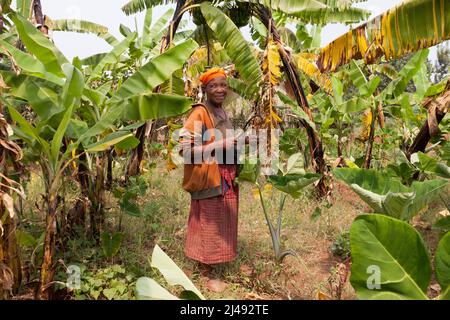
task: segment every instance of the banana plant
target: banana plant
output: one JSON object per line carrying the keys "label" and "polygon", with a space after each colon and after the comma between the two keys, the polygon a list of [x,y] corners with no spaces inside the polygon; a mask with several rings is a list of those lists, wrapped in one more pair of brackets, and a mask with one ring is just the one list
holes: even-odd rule
{"label": "banana plant", "polygon": [[[350,242],[352,263],[350,281],[359,299],[393,300],[428,300],[427,291],[432,275],[430,256],[421,236],[413,227],[403,221],[378,214],[357,216],[350,229]],[[439,299],[444,300],[450,300],[450,232],[447,232],[440,240],[436,250],[434,263],[435,276],[441,288]]]}
{"label": "banana plant", "polygon": [[[295,199],[300,197],[303,189],[307,186],[320,180],[321,175],[313,173],[307,173],[301,166],[300,158],[303,154],[297,153],[290,156],[285,164],[278,166],[278,174],[269,176],[264,183],[260,177],[260,164],[247,158],[240,166],[238,178],[239,183],[244,182],[249,182],[257,188],[258,194],[265,219],[268,226],[277,263],[281,263],[287,255],[297,255],[294,251],[290,249],[282,250],[281,241],[282,215],[287,196],[290,195]],[[271,222],[270,215],[265,197],[266,193],[264,189],[266,185],[271,185],[282,192],[279,203],[276,226]]]}
{"label": "banana plant", "polygon": [[[39,298],[48,298],[53,275],[53,258],[55,253],[57,212],[59,204],[58,197],[65,170],[81,156],[103,151],[132,137],[132,133],[126,128],[118,129],[114,126],[122,119],[142,121],[172,116],[187,111],[191,103],[187,98],[168,95],[150,93],[152,88],[165,81],[173,71],[178,70],[197,46],[192,40],[186,42],[149,62],[136,72],[108,99],[102,89],[96,90],[91,87],[92,79],[102,73],[104,67],[113,63],[117,53],[122,51],[123,44],[104,57],[95,71],[85,78],[76,59],[71,65],[53,43],[24,18],[12,13],[10,17],[29,53],[20,51],[6,41],[1,40],[2,48],[8,55],[15,70],[20,70],[21,74],[5,72],[3,76],[12,90],[2,98],[7,106],[10,116],[16,124],[14,128],[16,137],[26,143],[31,152],[32,158],[41,165],[47,193],[46,232],[40,286],[38,293]],[[28,122],[16,108],[25,103],[30,105],[37,116],[32,123]],[[94,116],[80,118],[89,108],[81,110],[81,105],[85,106],[87,100]],[[159,69],[157,65],[165,65],[164,70]],[[73,155],[80,147],[82,152]],[[128,41],[134,36],[129,36]]]}
{"label": "banana plant", "polygon": [[398,219],[408,221],[423,210],[443,193],[448,185],[448,180],[444,179],[438,179],[422,181],[415,181],[409,186],[404,186],[399,178],[389,176],[387,173],[370,169],[350,168],[338,168],[333,171],[335,177],[349,185],[352,190],[377,213],[388,215]]}

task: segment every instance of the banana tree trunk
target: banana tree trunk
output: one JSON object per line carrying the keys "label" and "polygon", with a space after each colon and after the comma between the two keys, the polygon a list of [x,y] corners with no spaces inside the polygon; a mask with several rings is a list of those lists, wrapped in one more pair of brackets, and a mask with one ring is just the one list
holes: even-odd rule
{"label": "banana tree trunk", "polygon": [[[129,182],[129,177],[138,175],[140,172],[140,165],[143,159],[144,153],[145,140],[147,136],[148,129],[152,122],[147,122],[146,124],[138,128],[136,132],[135,137],[140,141],[138,146],[131,151],[130,155],[130,159],[128,163],[126,173],[125,180]],[[163,37],[161,49],[161,54],[169,48],[173,38],[181,21],[183,15],[181,13],[186,4],[186,0],[178,0],[167,34]],[[160,92],[160,87],[154,88],[154,92]]]}
{"label": "banana tree trunk", "polygon": [[[7,123],[2,114],[3,107],[0,101],[0,174],[1,172],[0,182],[3,186],[0,189],[0,300],[9,299],[12,295],[17,293],[21,283],[22,277],[22,272],[19,248],[16,236],[17,216],[11,213],[12,208],[7,208],[8,204],[2,200],[10,191],[6,186],[11,183],[6,181],[9,174],[9,169],[11,162],[15,161],[16,165],[21,156],[21,150],[16,144],[8,139]],[[10,203],[9,206],[14,205]]]}
{"label": "banana tree trunk", "polygon": [[[291,86],[297,102],[307,114],[311,121],[314,121],[312,114],[297,72],[295,65],[287,51],[285,50],[278,32],[276,29],[270,10],[262,6],[258,6],[259,17],[266,27],[270,31],[275,42],[279,43],[279,53]],[[322,178],[317,186],[318,196],[323,197],[329,194],[329,188],[326,182],[325,173],[326,175],[326,164],[324,160],[324,155],[322,143],[317,133],[306,121],[300,120],[301,124],[306,130],[310,148],[311,157],[315,171],[321,174]]]}
{"label": "banana tree trunk", "polygon": [[53,258],[55,253],[56,236],[56,232],[58,201],[58,196],[51,186],[47,196],[47,205],[46,226],[44,244],[44,248],[43,261],[41,267],[39,288],[38,289],[36,299],[43,300],[49,300],[52,296],[52,284],[55,271]]}
{"label": "banana tree trunk", "polygon": [[94,239],[99,242],[103,224],[104,224],[104,209],[105,187],[105,180],[104,169],[107,156],[104,154],[96,158],[96,174],[94,182],[90,191],[90,201],[91,205],[90,210],[90,218],[91,234]]}

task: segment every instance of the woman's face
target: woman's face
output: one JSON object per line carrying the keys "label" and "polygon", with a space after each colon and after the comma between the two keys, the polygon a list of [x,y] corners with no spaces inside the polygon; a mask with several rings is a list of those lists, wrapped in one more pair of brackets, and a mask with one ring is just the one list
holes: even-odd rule
{"label": "woman's face", "polygon": [[207,95],[207,99],[214,104],[222,104],[226,97],[227,96],[228,88],[227,82],[225,77],[217,77],[208,82],[206,86],[205,85],[205,90]]}

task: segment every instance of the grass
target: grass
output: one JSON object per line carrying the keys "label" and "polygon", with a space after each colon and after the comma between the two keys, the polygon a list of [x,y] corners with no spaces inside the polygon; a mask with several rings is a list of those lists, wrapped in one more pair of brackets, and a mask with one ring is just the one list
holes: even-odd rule
{"label": "grass", "polygon": [[[141,218],[123,214],[122,229],[124,236],[122,245],[117,255],[112,259],[106,259],[102,254],[101,249],[85,236],[69,241],[65,252],[60,252],[59,256],[65,264],[82,263],[92,272],[113,264],[119,264],[136,277],[149,276],[164,284],[164,280],[155,269],[151,268],[148,260],[152,253],[155,243],[159,245],[181,268],[208,299],[317,299],[319,292],[336,299],[356,299],[355,293],[348,281],[343,281],[346,271],[343,259],[331,252],[331,245],[349,230],[351,223],[357,215],[372,211],[346,186],[334,181],[334,193],[335,197],[332,207],[317,201],[311,194],[312,187],[306,189],[300,199],[287,198],[283,217],[282,238],[283,246],[294,250],[298,256],[288,256],[282,264],[276,264],[272,244],[259,199],[255,197],[251,185],[243,183],[240,188],[238,243],[238,257],[235,261],[215,268],[215,275],[227,283],[226,291],[219,293],[215,293],[207,289],[207,278],[201,276],[196,263],[185,256],[183,250],[190,203],[190,196],[181,188],[182,168],[167,173],[164,167],[166,163],[162,162],[144,173],[144,178],[148,184],[147,193],[138,200],[142,213]],[[25,224],[21,225],[37,238],[43,229],[44,213],[34,204],[41,202],[43,187],[39,176],[33,175],[27,189],[28,199],[24,207]],[[106,227],[112,231],[117,231],[120,211],[117,201],[112,194],[107,193]],[[268,208],[274,222],[280,194],[274,189],[268,196]],[[66,188],[68,195],[66,202],[73,201],[77,195],[69,180]],[[424,230],[426,240],[431,242],[431,247],[435,247],[436,235],[428,230]],[[29,259],[32,248],[25,248],[24,259]],[[37,277],[37,262],[30,278]],[[432,218],[425,213],[422,220],[426,222]]]}

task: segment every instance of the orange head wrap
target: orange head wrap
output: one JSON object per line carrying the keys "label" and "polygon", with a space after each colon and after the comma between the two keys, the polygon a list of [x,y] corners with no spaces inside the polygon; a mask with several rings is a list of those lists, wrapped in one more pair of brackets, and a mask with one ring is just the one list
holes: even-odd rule
{"label": "orange head wrap", "polygon": [[221,68],[219,68],[215,67],[217,68],[212,68],[202,74],[199,78],[200,82],[202,82],[203,85],[205,85],[210,81],[215,78],[220,77],[227,77],[225,70]]}

